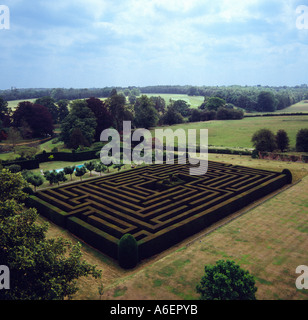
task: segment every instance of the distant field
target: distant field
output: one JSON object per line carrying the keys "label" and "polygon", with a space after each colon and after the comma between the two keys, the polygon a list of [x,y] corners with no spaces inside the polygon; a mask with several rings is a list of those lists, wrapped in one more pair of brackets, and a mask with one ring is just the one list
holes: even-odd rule
{"label": "distant field", "polygon": [[154,97],[160,96],[161,97],[165,100],[167,106],[170,102],[170,98],[172,100],[183,100],[187,102],[192,108],[198,108],[204,101],[204,97],[202,96],[190,96],[183,94],[156,94],[146,93],[145,95],[149,96],[149,97],[153,96]]}
{"label": "distant field", "polygon": [[308,99],[304,101],[302,101],[287,108],[282,110],[277,110],[276,113],[287,113],[302,112],[306,112],[308,113]]}
{"label": "distant field", "polygon": [[8,101],[8,107],[12,109],[13,110],[15,110],[19,103],[24,101],[28,101],[33,102],[37,99],[21,99],[23,100],[18,100]]}
{"label": "distant field", "polygon": [[[275,133],[280,129],[284,129],[287,133],[290,139],[290,146],[295,148],[296,140],[296,133],[302,128],[308,128],[308,116],[292,116],[288,117],[280,116],[276,117],[267,117],[245,118],[241,120],[233,120],[213,121],[181,124],[168,127],[173,130],[179,129],[183,129],[187,132],[188,129],[196,129],[197,131],[201,129],[208,129],[209,145],[217,146],[232,147],[252,148],[251,138],[256,131],[263,128],[267,128],[271,130]],[[198,140],[196,144],[200,144]],[[167,128],[166,126],[161,128]]]}

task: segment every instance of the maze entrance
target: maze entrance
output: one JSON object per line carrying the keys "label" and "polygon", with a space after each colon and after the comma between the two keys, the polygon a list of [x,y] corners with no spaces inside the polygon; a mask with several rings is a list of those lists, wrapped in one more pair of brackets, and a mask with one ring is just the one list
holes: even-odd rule
{"label": "maze entrance", "polygon": [[[287,178],[286,174],[209,161],[207,174],[200,176],[189,176],[190,164],[157,164],[138,168],[94,179],[40,191],[30,198],[29,204],[37,208],[38,212],[65,228],[89,244],[116,259],[118,242],[123,235],[128,233],[134,236],[138,243],[139,253],[140,258],[147,258],[164,250],[231,214],[287,184]],[[180,178],[180,183],[166,188],[156,187],[163,181],[173,176]]]}

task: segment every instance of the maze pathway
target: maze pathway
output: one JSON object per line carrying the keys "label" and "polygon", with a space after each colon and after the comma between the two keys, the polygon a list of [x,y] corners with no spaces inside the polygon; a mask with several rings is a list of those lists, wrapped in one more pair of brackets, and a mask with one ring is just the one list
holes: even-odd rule
{"label": "maze pathway", "polygon": [[[91,180],[39,191],[31,200],[31,204],[39,209],[40,213],[57,222],[93,246],[115,258],[117,257],[117,243],[124,234],[132,234],[138,242],[140,258],[145,258],[160,252],[228,215],[242,208],[252,202],[284,186],[287,182],[285,174],[208,161],[208,172],[201,176],[191,176],[189,172],[190,164],[160,164],[143,167]],[[173,174],[181,178],[181,183],[163,190],[157,188],[157,182],[167,179]]]}

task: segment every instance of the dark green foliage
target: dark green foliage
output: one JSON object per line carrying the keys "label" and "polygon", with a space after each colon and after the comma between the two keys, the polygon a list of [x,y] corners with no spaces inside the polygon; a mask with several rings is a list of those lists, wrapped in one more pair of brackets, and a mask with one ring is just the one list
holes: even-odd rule
{"label": "dark green foliage", "polygon": [[256,110],[260,112],[274,112],[276,109],[276,105],[277,107],[278,100],[275,99],[275,95],[270,91],[262,91],[258,96],[257,107],[256,105]]}
{"label": "dark green foliage", "polygon": [[283,175],[284,173],[287,177],[287,183],[290,184],[292,183],[292,174],[290,170],[288,169],[284,169],[282,172]]}
{"label": "dark green foliage", "polygon": [[308,152],[308,129],[302,129],[298,131],[296,138],[296,150],[300,152]]}
{"label": "dark green foliage", "polygon": [[90,275],[96,278],[101,277],[101,271],[81,260],[81,243],[74,245],[70,242],[62,238],[53,239],[47,236],[48,224],[38,222],[39,213],[34,209],[25,207],[24,202],[31,201],[32,196],[24,197],[25,183],[20,173],[14,174],[6,170],[2,170],[0,174],[0,189],[3,188],[0,193],[0,263],[9,267],[10,273],[10,290],[0,290],[0,300],[62,300],[71,296],[78,291],[77,280],[78,278]]}
{"label": "dark green foliage", "polygon": [[166,125],[170,125],[182,123],[184,122],[184,118],[183,117],[173,106],[169,106],[165,114],[161,117],[160,122],[162,124]]}
{"label": "dark green foliage", "polygon": [[86,173],[86,168],[84,167],[79,168],[77,167],[75,172],[75,176],[80,177],[80,180],[82,180],[82,178]]}
{"label": "dark green foliage", "polygon": [[226,103],[227,102],[223,99],[218,97],[213,97],[209,98],[205,105],[205,108],[211,111],[217,111],[220,107],[224,107]]}
{"label": "dark green foliage", "polygon": [[16,173],[21,171],[21,166],[16,164],[12,164],[14,165],[7,166],[7,170],[8,168],[12,173]]}
{"label": "dark green foliage", "polygon": [[255,148],[252,152],[251,156],[254,160],[255,159],[259,158],[259,155],[257,150]]}
{"label": "dark green foliage", "polygon": [[276,137],[275,136],[277,146],[280,150],[282,152],[289,147],[289,139],[287,134],[286,131],[281,129],[277,132]]}
{"label": "dark green foliage", "polygon": [[92,172],[95,168],[95,162],[93,161],[88,162],[84,163],[84,167],[90,172],[90,177],[92,174]]}
{"label": "dark green foliage", "polygon": [[70,175],[72,181],[72,176],[74,172],[76,167],[74,166],[70,166],[72,167],[65,167],[63,170],[66,175]]}
{"label": "dark green foliage", "polygon": [[[71,111],[64,119],[61,124],[61,133],[59,139],[65,143],[69,147],[76,148],[80,145],[86,146],[91,144],[94,137],[95,131],[97,124],[96,119],[94,114],[88,106],[86,102],[82,100],[76,100],[71,103],[70,107]],[[72,137],[73,133],[78,137]],[[78,134],[77,136],[76,131]]]}
{"label": "dark green foliage", "polygon": [[134,268],[137,264],[139,259],[138,254],[138,245],[136,240],[132,235],[128,234],[125,234],[120,240],[118,246],[118,261],[120,266],[125,269],[129,269]]}
{"label": "dark green foliage", "polygon": [[22,190],[23,192],[29,195],[33,195],[34,193],[33,189],[30,187],[24,187]]}
{"label": "dark green foliage", "polygon": [[252,142],[256,150],[260,151],[271,152],[275,150],[277,148],[275,136],[269,129],[260,129],[254,134],[252,138]]}
{"label": "dark green foliage", "polygon": [[135,117],[135,119],[134,119],[136,127],[141,128],[145,128],[147,129],[156,125],[159,119],[158,111],[155,109],[153,101],[145,95],[142,95],[141,97],[137,99],[134,105]]}
{"label": "dark green foliage", "polygon": [[255,286],[255,281],[253,276],[249,274],[249,272],[240,268],[234,261],[226,260],[218,260],[215,265],[205,265],[205,273],[200,282],[196,287],[196,291],[200,294],[200,300],[256,300],[255,294],[257,290]]}

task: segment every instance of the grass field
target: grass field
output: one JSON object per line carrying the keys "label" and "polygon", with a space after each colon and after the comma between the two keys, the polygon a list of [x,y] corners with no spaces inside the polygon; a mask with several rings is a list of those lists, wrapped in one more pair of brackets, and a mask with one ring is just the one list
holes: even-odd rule
{"label": "grass field", "polygon": [[191,107],[192,108],[198,108],[204,101],[204,97],[202,96],[190,96],[183,94],[154,94],[148,93],[147,96],[151,97],[151,96],[155,97],[159,96],[163,98],[165,100],[166,104],[166,106],[169,105],[170,101],[170,99],[175,101],[178,100],[183,100],[187,102]]}
{"label": "grass field", "polygon": [[37,99],[21,99],[23,100],[18,100],[8,101],[8,107],[12,109],[13,110],[15,110],[17,106],[20,102],[27,101],[33,102]]}
{"label": "grass field", "polygon": [[291,106],[285,109],[281,110],[277,110],[276,113],[286,113],[303,112],[308,112],[308,99],[307,102],[303,101],[302,101]]}
{"label": "grass field", "polygon": [[[243,156],[209,154],[210,160],[279,171],[286,168],[290,169],[295,179],[299,183],[253,208],[241,216],[237,213],[224,221],[229,222],[221,226],[220,223],[186,240],[180,244],[148,260],[144,261],[133,270],[127,271],[120,269],[116,262],[85,244],[82,246],[83,258],[103,270],[102,281],[104,285],[104,294],[101,299],[123,299],[144,300],[148,299],[167,300],[189,300],[199,298],[194,289],[203,274],[204,264],[213,263],[220,259],[230,259],[235,261],[256,277],[257,298],[266,300],[289,299],[308,299],[307,291],[297,290],[295,286],[296,275],[295,270],[298,265],[306,264],[308,257],[307,245],[308,203],[308,164],[286,163],[253,159]],[[98,288],[100,281],[90,278],[79,279],[80,292],[73,298],[82,300],[93,299],[99,299]],[[62,236],[74,242],[79,241],[68,232],[51,223],[48,235],[52,237]],[[204,234],[212,229],[212,233]],[[45,221],[44,217],[39,220]],[[238,219],[229,220],[235,217]]]}
{"label": "grass field", "polygon": [[[272,130],[275,135],[279,129],[284,129],[288,134],[290,141],[290,146],[294,148],[296,141],[296,135],[299,129],[308,127],[308,116],[292,116],[288,117],[280,116],[276,117],[267,117],[245,118],[241,120],[229,120],[213,121],[190,123],[181,124],[170,126],[168,128],[173,130],[180,129],[184,129],[187,137],[187,129],[194,129],[198,131],[201,129],[209,129],[208,133],[209,145],[215,146],[232,147],[236,148],[240,147],[245,148],[252,148],[251,138],[257,130],[265,128]],[[196,143],[199,144],[199,139]],[[160,127],[165,129],[166,127]]]}

